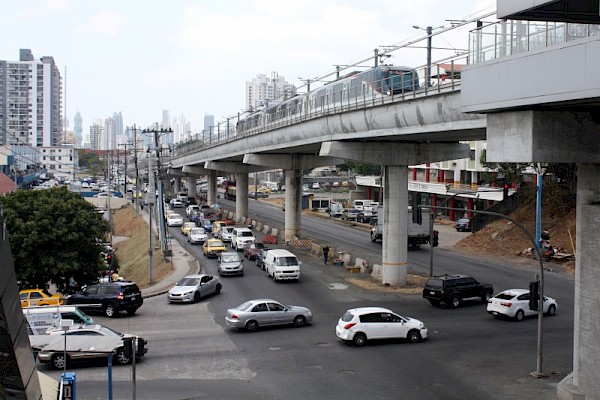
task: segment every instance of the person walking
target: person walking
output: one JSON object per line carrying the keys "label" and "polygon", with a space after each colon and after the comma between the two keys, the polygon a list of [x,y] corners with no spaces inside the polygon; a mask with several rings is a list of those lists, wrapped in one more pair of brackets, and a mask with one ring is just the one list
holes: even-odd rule
{"label": "person walking", "polygon": [[330,250],[328,246],[327,245],[323,247],[322,252],[323,250],[323,254],[324,264],[326,265],[328,260],[329,250]]}

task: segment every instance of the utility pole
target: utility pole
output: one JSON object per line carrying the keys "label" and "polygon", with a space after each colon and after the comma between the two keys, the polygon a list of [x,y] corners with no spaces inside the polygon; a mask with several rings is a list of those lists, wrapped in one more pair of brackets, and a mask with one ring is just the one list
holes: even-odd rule
{"label": "utility pole", "polygon": [[152,206],[155,201],[155,190],[153,168],[153,157],[152,153],[148,153],[148,167],[149,185],[149,189],[146,195],[146,201],[148,205],[149,221],[149,260],[149,282],[150,284],[154,283],[154,270],[153,247],[153,239],[152,216],[153,211]]}
{"label": "utility pole", "polygon": [[136,186],[134,194],[135,196],[136,214],[140,214],[139,199],[140,188],[139,185],[139,180],[138,159],[137,136],[137,129],[135,123],[133,127],[134,137],[134,158],[136,182]]}

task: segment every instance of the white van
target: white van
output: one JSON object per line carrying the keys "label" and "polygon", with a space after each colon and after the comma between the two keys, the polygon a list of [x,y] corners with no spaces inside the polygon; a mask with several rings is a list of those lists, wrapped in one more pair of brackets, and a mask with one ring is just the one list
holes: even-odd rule
{"label": "white van", "polygon": [[231,247],[237,251],[242,250],[246,242],[254,242],[256,239],[253,233],[249,228],[241,227],[237,227],[233,229],[231,236]]}
{"label": "white van", "polygon": [[93,320],[76,306],[41,306],[39,307],[33,307],[23,308],[23,312],[27,320],[29,326],[31,330],[30,334],[37,335],[45,335],[48,328],[57,328],[61,319],[69,319],[73,320],[75,324],[93,324]]}
{"label": "white van", "polygon": [[370,210],[375,211],[379,205],[379,202],[367,199],[364,199],[360,200],[354,200],[351,207],[361,211],[364,210]]}
{"label": "white van", "polygon": [[300,276],[300,263],[295,255],[287,250],[282,249],[268,250],[264,260],[264,266],[267,273],[275,282],[281,280],[299,280]]}

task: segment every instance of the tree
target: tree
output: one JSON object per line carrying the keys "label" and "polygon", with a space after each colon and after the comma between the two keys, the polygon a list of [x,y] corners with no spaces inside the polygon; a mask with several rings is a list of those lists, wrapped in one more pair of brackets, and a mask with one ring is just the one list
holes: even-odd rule
{"label": "tree", "polygon": [[83,169],[87,169],[90,175],[97,176],[103,176],[107,168],[107,160],[101,158],[94,152],[79,150],[79,166]]}
{"label": "tree", "polygon": [[354,171],[356,175],[381,175],[381,166],[373,164],[366,163],[362,163],[347,161],[347,166]]}
{"label": "tree", "polygon": [[110,231],[109,223],[101,218],[93,205],[82,198],[79,194],[70,192],[64,187],[30,191],[22,190],[6,195],[2,201],[17,277],[20,287],[30,287],[47,288],[50,283],[54,284],[60,292],[67,293],[69,280],[73,278],[78,286],[91,283],[98,280],[99,271],[103,269],[103,262],[100,254],[103,249],[101,242]]}
{"label": "tree", "polygon": [[480,157],[480,162],[483,167],[493,170],[496,170],[498,174],[504,176],[507,183],[520,183],[522,174],[525,169],[531,166],[531,163],[497,163],[487,162],[487,154],[486,150],[483,150]]}

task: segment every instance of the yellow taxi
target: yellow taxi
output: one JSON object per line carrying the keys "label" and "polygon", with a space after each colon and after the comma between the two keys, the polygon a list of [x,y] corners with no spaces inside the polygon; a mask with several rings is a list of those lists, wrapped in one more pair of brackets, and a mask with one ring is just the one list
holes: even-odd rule
{"label": "yellow taxi", "polygon": [[204,242],[203,247],[203,252],[206,257],[216,257],[222,252],[226,251],[225,245],[223,241],[219,239],[209,239]]}
{"label": "yellow taxi", "polygon": [[20,299],[22,307],[45,306],[54,306],[63,305],[64,301],[61,295],[57,294],[51,294],[47,291],[42,289],[24,289],[19,292]]}
{"label": "yellow taxi", "polygon": [[184,235],[188,235],[191,229],[195,228],[196,227],[196,223],[194,222],[184,222],[184,223],[181,228],[181,230]]}

